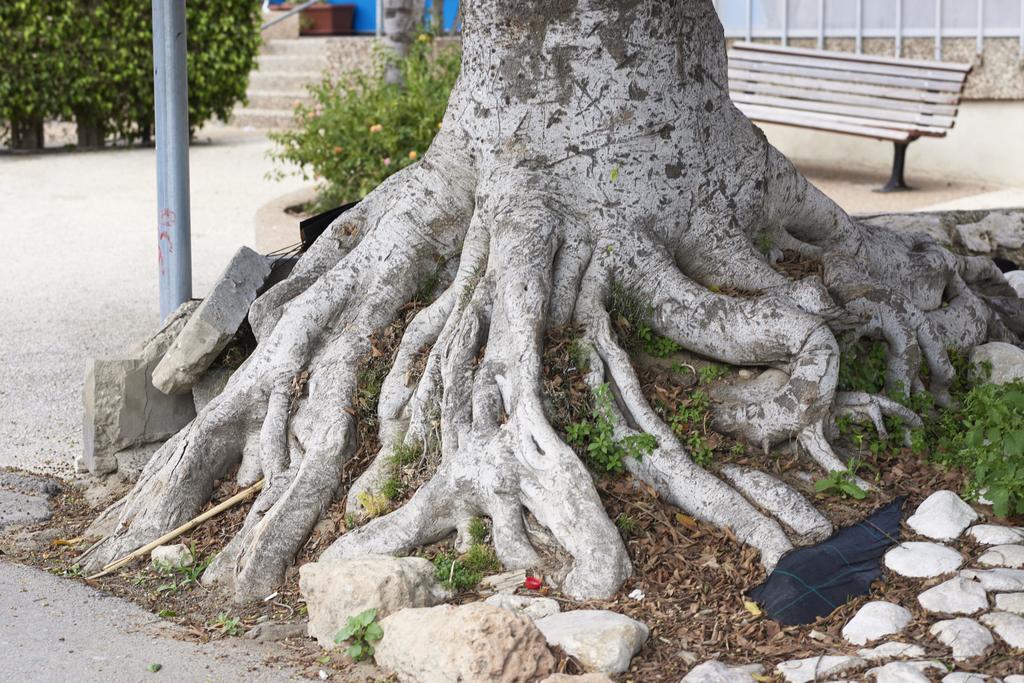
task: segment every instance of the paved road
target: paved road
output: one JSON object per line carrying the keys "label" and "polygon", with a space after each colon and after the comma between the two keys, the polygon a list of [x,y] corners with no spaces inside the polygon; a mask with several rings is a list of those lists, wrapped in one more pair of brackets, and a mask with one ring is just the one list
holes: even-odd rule
{"label": "paved road", "polygon": [[[81,391],[85,360],[91,356],[113,356],[155,330],[158,324],[155,216],[155,150],[147,149],[0,156],[0,465],[65,475],[81,449]],[[264,155],[270,145],[262,135],[228,128],[202,130],[199,138],[212,137],[213,142],[194,146],[191,155],[194,296],[203,296],[238,247],[253,244],[253,218],[259,206],[279,195],[299,189],[303,182],[295,177],[278,183],[264,178],[273,165]]]}
{"label": "paved road", "polygon": [[[267,683],[293,680],[299,677],[294,671],[264,665],[264,657],[272,652],[250,641],[237,638],[200,645],[172,638],[175,627],[135,605],[91,589],[79,583],[58,578],[35,569],[0,561],[0,680],[7,681],[51,683],[117,683],[128,682],[221,683],[236,682]],[[161,664],[160,670],[154,674],[146,668],[151,664]]]}

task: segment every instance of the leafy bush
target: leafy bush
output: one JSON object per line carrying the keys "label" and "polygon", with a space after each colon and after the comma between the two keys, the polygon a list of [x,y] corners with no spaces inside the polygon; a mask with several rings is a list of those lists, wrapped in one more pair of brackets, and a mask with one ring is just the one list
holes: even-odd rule
{"label": "leafy bush", "polygon": [[567,439],[569,443],[584,448],[591,463],[603,472],[618,473],[624,470],[624,458],[631,457],[638,460],[658,446],[654,436],[644,433],[627,436],[620,439],[614,438],[614,423],[612,418],[610,389],[607,384],[601,384],[594,392],[594,405],[590,421],[577,422],[567,426]]}
{"label": "leafy bush", "polygon": [[337,79],[329,78],[310,88],[315,103],[296,107],[297,130],[271,134],[277,145],[271,156],[282,164],[298,166],[297,172],[307,179],[314,178],[320,181],[317,209],[324,209],[362,198],[391,174],[415,162],[429,146],[440,126],[450,93],[458,75],[461,57],[456,45],[436,45],[428,35],[422,35],[413,44],[407,57],[397,62],[405,84],[401,86],[384,83],[387,54],[378,50],[371,73],[356,72]]}
{"label": "leafy bush", "polygon": [[[152,14],[150,0],[14,0],[0,2],[0,123],[14,132],[49,118],[78,119],[81,134],[87,128],[99,136],[96,143],[111,133],[124,140],[147,138],[153,126]],[[236,102],[242,100],[261,40],[259,33],[259,5],[249,0],[191,0],[186,4],[189,119],[193,130],[215,115],[226,120]]]}

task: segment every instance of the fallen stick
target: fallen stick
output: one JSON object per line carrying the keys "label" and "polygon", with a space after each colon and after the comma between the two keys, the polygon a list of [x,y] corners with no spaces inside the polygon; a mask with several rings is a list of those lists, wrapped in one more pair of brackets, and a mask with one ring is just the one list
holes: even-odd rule
{"label": "fallen stick", "polygon": [[99,573],[90,576],[85,580],[92,580],[104,576],[129,563],[136,558],[146,554],[158,546],[174,539],[224,511],[236,505],[251,495],[261,490],[265,483],[265,479],[261,479],[256,483],[182,525],[123,557],[104,566]]}

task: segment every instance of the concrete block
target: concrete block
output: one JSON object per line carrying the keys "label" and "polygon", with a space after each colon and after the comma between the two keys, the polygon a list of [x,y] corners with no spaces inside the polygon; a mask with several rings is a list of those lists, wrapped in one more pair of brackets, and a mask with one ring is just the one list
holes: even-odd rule
{"label": "concrete block", "polygon": [[153,385],[165,394],[179,394],[187,392],[230,342],[247,316],[249,308],[272,270],[269,259],[244,246],[235,255],[210,293],[200,304],[153,373]]}
{"label": "concrete block", "polygon": [[83,393],[83,464],[94,476],[117,471],[117,453],[123,449],[163,440],[177,432],[196,416],[191,396],[168,396],[156,390],[152,384],[152,373],[175,338],[184,328],[189,316],[196,310],[197,302],[187,302],[172,314],[163,328],[149,340],[122,358],[90,360],[87,364]]}

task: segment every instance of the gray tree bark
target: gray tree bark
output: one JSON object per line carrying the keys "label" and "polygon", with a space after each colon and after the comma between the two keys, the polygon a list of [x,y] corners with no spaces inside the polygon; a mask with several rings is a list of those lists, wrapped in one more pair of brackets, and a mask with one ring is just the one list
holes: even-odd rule
{"label": "gray tree bark", "polygon": [[[206,579],[229,587],[238,599],[261,598],[274,591],[324,510],[341,495],[356,512],[355,493],[378,486],[382,464],[400,444],[420,444],[441,454],[435,473],[404,506],[340,536],[323,555],[342,558],[370,552],[399,554],[465,529],[473,515],[490,517],[497,555],[507,569],[541,565],[540,539],[546,536],[569,562],[560,587],[573,597],[609,597],[632,571],[624,544],[602,507],[586,467],[544,418],[541,355],[545,328],[576,323],[592,355],[590,382],[612,384],[619,437],[638,429],[655,435],[659,447],[628,467],[670,501],[700,519],[730,528],[771,566],[795,541],[807,541],[806,521],[750,490],[745,495],[699,466],[647,403],[631,363],[612,332],[606,307],[612,283],[619,283],[651,302],[651,326],[690,351],[733,365],[775,368],[768,379],[714,407],[717,428],[765,447],[794,438],[824,471],[845,468],[826,438],[835,413],[911,415],[890,400],[837,393],[838,330],[873,336],[887,342],[889,387],[930,391],[943,400],[953,374],[945,349],[992,339],[1016,341],[1024,326],[1020,302],[990,261],[954,255],[923,236],[900,235],[859,224],[804,179],[728,98],[723,32],[710,0],[466,0],[464,7],[464,65],[437,138],[419,163],[391,177],[318,240],[287,279],[256,300],[249,315],[260,345],[216,400],[154,456],[131,495],[116,509],[118,528],[83,558],[93,568],[190,519],[207,502],[215,480],[237,465],[239,484],[268,479],[243,527],[210,567]],[[444,292],[409,325],[378,404],[382,452],[350,491],[340,489],[342,466],[355,450],[352,409],[359,359],[369,351],[370,336],[390,324],[438,262],[452,264]],[[824,276],[793,281],[773,269],[757,246],[764,238],[822,262]],[[429,349],[425,371],[411,387],[405,380],[421,349]],[[309,373],[306,394],[293,396],[294,379]]]}

